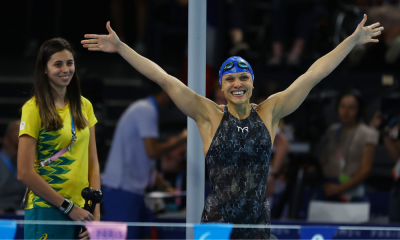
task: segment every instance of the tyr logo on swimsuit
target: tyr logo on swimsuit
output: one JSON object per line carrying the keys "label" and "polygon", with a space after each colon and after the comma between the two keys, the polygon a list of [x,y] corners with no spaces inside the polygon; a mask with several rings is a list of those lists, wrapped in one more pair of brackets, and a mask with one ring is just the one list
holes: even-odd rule
{"label": "tyr logo on swimsuit", "polygon": [[249,132],[248,129],[248,127],[240,128],[242,127],[237,126],[238,130],[238,133],[241,129],[243,134],[244,130],[247,130],[245,131]]}

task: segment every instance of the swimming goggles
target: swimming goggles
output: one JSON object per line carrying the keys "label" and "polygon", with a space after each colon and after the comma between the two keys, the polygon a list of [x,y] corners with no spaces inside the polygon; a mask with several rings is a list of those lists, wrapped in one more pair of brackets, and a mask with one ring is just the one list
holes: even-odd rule
{"label": "swimming goggles", "polygon": [[234,62],[238,62],[237,63],[237,64],[240,68],[249,70],[250,71],[249,67],[248,66],[245,62],[234,61],[232,62],[230,62],[225,65],[223,69],[222,73],[231,69],[234,67]]}

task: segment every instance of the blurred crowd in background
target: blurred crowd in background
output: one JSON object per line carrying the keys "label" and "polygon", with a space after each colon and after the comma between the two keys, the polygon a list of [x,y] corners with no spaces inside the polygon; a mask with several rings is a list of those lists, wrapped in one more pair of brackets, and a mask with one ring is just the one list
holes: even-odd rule
{"label": "blurred crowd in background", "polygon": [[[317,59],[331,50],[354,31],[365,12],[368,16],[367,25],[379,21],[385,30],[376,45],[369,44],[355,47],[334,73],[315,87],[301,107],[294,113],[281,121],[275,140],[271,168],[275,175],[268,180],[268,189],[273,219],[306,219],[309,201],[370,202],[370,221],[400,222],[400,210],[400,188],[398,178],[400,170],[400,90],[398,82],[400,75],[400,1],[396,0],[207,0],[206,96],[222,106],[227,103],[217,79],[219,65],[229,56],[241,56],[252,64],[255,74],[255,88],[252,101],[257,104],[287,87]],[[16,3],[5,3],[8,19],[4,23],[2,46],[0,78],[0,134],[1,138],[0,165],[0,214],[17,212],[24,193],[24,187],[16,178],[16,158],[18,143],[19,110],[28,98],[32,84],[33,66],[38,49],[45,40],[55,37],[65,38],[74,45],[78,70],[81,76],[83,93],[93,104],[99,122],[96,126],[97,145],[101,170],[106,178],[103,183],[108,189],[116,185],[111,162],[115,157],[110,149],[130,145],[129,123],[141,125],[140,120],[127,119],[139,100],[152,96],[159,106],[155,129],[138,133],[130,139],[152,138],[142,144],[143,160],[125,165],[133,175],[121,178],[127,190],[130,184],[139,184],[144,192],[159,191],[177,193],[186,191],[186,118],[163,93],[114,55],[90,55],[79,45],[85,33],[106,33],[105,24],[108,19],[120,38],[140,54],[154,61],[183,82],[187,83],[188,0],[100,0],[93,2],[73,0],[39,1],[27,0]],[[185,211],[185,197],[165,198],[162,203],[147,202],[154,214]],[[143,110],[136,117],[145,117],[148,113]],[[135,177],[135,171],[141,172]]]}

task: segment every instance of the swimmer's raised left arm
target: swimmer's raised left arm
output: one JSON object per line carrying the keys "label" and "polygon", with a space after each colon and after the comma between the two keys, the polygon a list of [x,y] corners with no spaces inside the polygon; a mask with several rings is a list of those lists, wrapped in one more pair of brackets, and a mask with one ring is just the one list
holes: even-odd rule
{"label": "swimmer's raised left arm", "polygon": [[383,27],[378,27],[381,23],[376,23],[369,26],[363,27],[367,20],[367,16],[365,14],[363,19],[357,27],[353,34],[347,38],[334,49],[330,52],[316,61],[311,67],[285,90],[269,97],[268,100],[263,102],[259,107],[267,106],[272,109],[272,117],[273,125],[278,124],[279,120],[296,110],[305,99],[313,87],[334,70],[350,52],[356,45],[362,45],[371,42],[376,43],[380,41],[372,38],[381,34]]}
{"label": "swimmer's raised left arm", "polygon": [[107,22],[106,27],[109,35],[89,34],[85,35],[86,40],[82,40],[83,47],[87,48],[90,51],[100,51],[120,54],[127,62],[139,72],[152,81],[158,84],[165,91],[180,110],[186,115],[196,121],[197,124],[201,126],[208,126],[211,118],[210,116],[213,116],[217,113],[222,113],[218,105],[206,98],[194,92],[179,80],[165,72],[162,68],[152,61],[140,55],[120,40],[115,31],[113,31],[110,25],[110,22]]}

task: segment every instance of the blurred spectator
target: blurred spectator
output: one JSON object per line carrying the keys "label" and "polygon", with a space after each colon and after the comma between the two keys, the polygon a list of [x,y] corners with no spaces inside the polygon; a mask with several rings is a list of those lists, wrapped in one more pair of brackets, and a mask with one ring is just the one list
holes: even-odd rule
{"label": "blurred spectator", "polygon": [[371,170],[376,146],[378,142],[378,133],[373,129],[361,122],[363,111],[363,102],[358,91],[353,90],[346,92],[339,97],[337,108],[340,122],[330,126],[323,137],[321,144],[321,164],[325,178],[325,182],[323,188],[318,197],[323,200],[338,201],[365,201],[365,189],[362,183],[368,176]]}
{"label": "blurred spectator", "polygon": [[[209,34],[211,28],[213,30],[210,32],[219,31],[224,31],[227,29],[229,34],[229,38],[231,42],[231,47],[228,52],[230,56],[238,55],[240,53],[244,50],[249,50],[249,45],[244,42],[243,30],[244,28],[244,18],[242,9],[240,4],[238,0],[207,0],[207,30]],[[188,6],[188,0],[175,0],[182,6]],[[214,46],[216,42],[216,39],[211,39],[208,37],[209,42],[207,43]],[[218,28],[223,25],[222,29]]]}
{"label": "blurred spectator", "polygon": [[19,129],[20,121],[13,121],[8,124],[5,135],[3,139],[3,146],[0,152],[0,214],[9,213],[14,213],[16,209],[21,209],[20,207],[25,190],[25,186],[17,178],[17,160],[18,138]]}
{"label": "blurred spectator", "polygon": [[[166,153],[161,156],[161,170],[163,174],[165,180],[175,189],[177,193],[182,193],[180,192],[186,191],[186,152],[187,148],[186,143],[182,143],[181,145],[174,149]],[[170,211],[185,210],[186,206],[186,200],[182,197],[177,197],[173,199],[166,199],[167,209]],[[176,141],[178,137],[176,136],[172,136],[166,141]]]}
{"label": "blurred spectator", "polygon": [[[244,16],[240,1],[236,0],[207,0],[207,17],[206,40],[206,97],[211,98],[214,85],[218,80],[217,76],[220,62],[225,60],[227,55],[232,56],[244,56],[250,48],[249,44],[244,41],[244,35],[243,30],[245,26]],[[187,81],[187,57],[184,64],[185,65],[180,78],[186,85]],[[184,11],[187,12],[188,0],[175,0],[180,9],[185,8]],[[179,20],[187,23],[188,19],[183,19],[180,13]],[[174,18],[179,18],[175,16]],[[175,20],[174,22],[179,22]]]}
{"label": "blurred spectator", "polygon": [[[390,64],[394,63],[398,59],[400,55],[400,0],[356,0],[357,5],[366,10],[368,17],[368,22],[371,23],[380,22],[378,23],[386,29],[382,32],[382,36],[380,38],[386,46],[385,61]],[[362,60],[366,52],[368,45],[363,45],[355,47],[350,56],[350,60],[356,65]]]}
{"label": "blurred spectator", "polygon": [[291,49],[286,58],[287,64],[293,66],[298,65],[305,46],[313,30],[315,18],[314,9],[318,1],[310,0],[272,0],[272,25],[271,30],[272,52],[272,56],[267,63],[270,66],[277,66],[281,64],[284,57],[284,47],[288,38],[287,34],[291,28],[289,27],[293,25],[295,30],[294,35],[294,40]]}
{"label": "blurred spectator", "polygon": [[[147,4],[145,0],[135,0],[134,14],[127,17],[136,17],[136,26],[134,29],[136,33],[136,40],[133,49],[141,55],[145,55],[146,53],[145,37],[147,14]],[[124,24],[125,17],[125,13],[124,8],[126,9],[127,1],[121,0],[111,0],[111,15],[115,29],[121,41],[126,42],[127,38],[126,37],[126,28]],[[131,12],[131,10],[128,11]]]}
{"label": "blurred spectator", "polygon": [[[267,186],[267,194],[269,198],[269,202],[272,207],[273,205],[273,196],[276,192],[277,189],[280,194],[285,188],[285,184],[283,180],[284,178],[284,174],[282,170],[282,166],[285,160],[288,153],[290,144],[288,139],[282,129],[284,126],[284,122],[282,118],[276,132],[273,147],[273,152],[271,158]],[[278,83],[272,81],[268,81],[261,86],[255,96],[254,103],[259,104],[266,100],[270,96],[278,92],[279,91],[279,87]]]}
{"label": "blurred spectator", "polygon": [[[282,166],[286,158],[287,154],[288,153],[290,144],[287,138],[283,132],[282,132],[280,127],[278,126],[273,146],[273,153],[271,158],[270,167],[270,172],[268,177],[267,188],[267,193],[268,197],[272,197],[274,195],[276,188],[276,180],[280,181],[279,180]],[[269,204],[273,205],[272,200]],[[279,125],[281,125],[282,121],[282,119],[280,123]],[[279,183],[277,184],[281,185],[283,184]]]}
{"label": "blurred spectator", "polygon": [[[234,56],[245,56],[247,52],[250,48],[249,44],[244,41],[244,35],[243,30],[245,26],[244,13],[241,5],[238,0],[207,0],[207,43],[206,52],[207,74],[206,96],[209,97],[214,83],[218,82],[218,78],[214,77],[218,72],[214,69],[219,69],[219,64],[225,60],[227,56],[225,55]],[[228,39],[229,43],[226,42]]]}
{"label": "blurred spectator", "polygon": [[[228,27],[229,31],[229,35],[231,42],[232,46],[228,52],[230,56],[243,55],[244,51],[248,50],[250,48],[248,44],[244,41],[243,31],[244,27],[244,20],[243,11],[240,4],[237,0],[226,0],[223,7],[226,11],[225,23]],[[210,23],[212,20],[207,21]],[[212,1],[207,1],[210,2]]]}
{"label": "blurred spectator", "polygon": [[[175,173],[175,174],[180,172],[184,169],[185,163],[184,164],[186,153],[186,143],[182,141],[182,144],[174,149],[171,150],[165,153],[161,156],[161,168],[164,173]],[[168,138],[167,142],[172,142],[177,141],[179,140],[177,136],[173,136]]]}
{"label": "blurred spectator", "polygon": [[371,126],[375,127],[377,129],[382,129],[381,133],[384,145],[390,157],[395,163],[395,165],[392,172],[394,177],[395,183],[390,193],[389,212],[389,218],[390,222],[400,222],[400,177],[400,136],[399,132],[400,128],[400,116],[398,115],[391,117],[387,123],[382,123],[386,125],[381,128],[382,122],[381,112],[379,111],[375,113],[371,122]]}
{"label": "blurred spectator", "polygon": [[[144,194],[147,187],[157,185],[160,190],[167,191],[171,191],[171,187],[163,182],[161,184],[162,179],[156,172],[154,159],[160,157],[162,153],[181,145],[186,140],[187,134],[186,129],[176,138],[166,142],[160,142],[157,140],[159,136],[158,126],[159,110],[168,105],[171,101],[170,97],[155,83],[151,82],[150,96],[145,99],[139,100],[130,105],[121,117],[116,127],[111,148],[105,168],[103,179],[104,204],[107,220],[112,221],[137,222],[148,222],[152,220],[151,212],[146,208],[144,200]],[[131,227],[128,233],[127,239],[135,239],[152,236],[149,228],[143,228]]]}
{"label": "blurred spectator", "polygon": [[261,85],[259,88],[255,89],[256,91],[254,94],[254,103],[259,104],[266,100],[268,97],[280,91],[282,91],[281,90],[278,83],[274,81],[268,81],[266,82],[261,84]]}
{"label": "blurred spectator", "polygon": [[210,99],[216,103],[216,104],[221,105],[227,105],[227,101],[219,83],[218,82],[214,84],[214,88],[212,93],[211,94]]}

